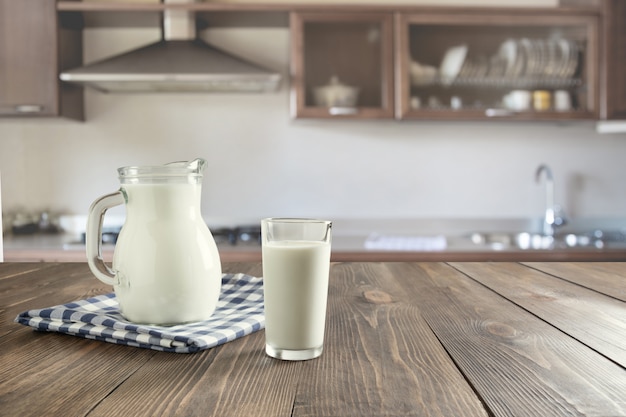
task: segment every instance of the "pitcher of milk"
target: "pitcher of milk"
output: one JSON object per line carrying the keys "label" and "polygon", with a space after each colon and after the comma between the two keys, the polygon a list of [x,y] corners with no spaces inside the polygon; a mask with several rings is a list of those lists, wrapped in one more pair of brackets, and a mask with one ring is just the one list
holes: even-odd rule
{"label": "pitcher of milk", "polygon": [[[207,162],[201,158],[186,162],[176,162],[160,166],[130,166],[117,169],[121,186],[119,191],[101,197],[92,204],[88,217],[86,237],[86,250],[89,267],[95,276],[103,282],[113,286],[123,316],[131,322],[164,325],[207,320],[215,309],[221,289],[221,264],[216,244],[203,218],[200,211],[202,174]],[[104,262],[101,255],[101,239],[104,216],[108,209],[125,203],[126,218],[116,243],[111,268]]]}

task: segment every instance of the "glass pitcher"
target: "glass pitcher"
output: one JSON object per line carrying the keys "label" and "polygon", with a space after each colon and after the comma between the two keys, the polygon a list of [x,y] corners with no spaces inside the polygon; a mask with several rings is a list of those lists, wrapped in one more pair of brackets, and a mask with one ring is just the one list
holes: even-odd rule
{"label": "glass pitcher", "polygon": [[[103,282],[113,286],[123,316],[132,322],[165,325],[207,320],[215,309],[221,289],[221,264],[216,244],[206,224],[202,218],[200,209],[202,174],[207,162],[201,158],[187,162],[176,162],[160,166],[124,167],[118,169],[121,186],[120,191],[100,197],[91,205],[88,218],[86,237],[86,250],[89,267],[95,276]],[[126,218],[116,243],[111,267],[104,263],[101,254],[102,225],[106,211],[110,208],[125,203]]]}

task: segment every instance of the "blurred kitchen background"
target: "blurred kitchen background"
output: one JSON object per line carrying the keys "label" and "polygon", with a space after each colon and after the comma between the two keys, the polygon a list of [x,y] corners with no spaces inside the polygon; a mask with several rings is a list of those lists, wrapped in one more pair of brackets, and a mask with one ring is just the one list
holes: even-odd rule
{"label": "blurred kitchen background", "polygon": [[[11,223],[23,213],[49,216],[55,223],[63,215],[63,227],[73,234],[84,230],[84,218],[94,198],[119,189],[116,168],[128,165],[150,165],[202,157],[209,161],[203,184],[202,212],[210,227],[257,224],[261,218],[271,216],[319,217],[337,221],[336,234],[402,233],[446,234],[446,219],[451,225],[474,220],[483,227],[487,222],[530,222],[538,228],[545,209],[545,184],[535,182],[535,169],[544,162],[553,169],[556,202],[562,205],[571,223],[586,222],[618,230],[626,227],[626,133],[598,134],[595,121],[466,122],[460,121],[335,120],[295,119],[290,117],[289,86],[289,37],[288,28],[207,29],[204,38],[284,75],[279,92],[262,94],[245,93],[105,94],[85,88],[85,122],[79,122],[61,118],[0,118],[0,166],[5,253],[11,246]],[[157,28],[90,29],[84,31],[84,57],[87,62],[158,40],[161,34]],[[494,4],[491,0],[453,2],[468,5]],[[535,0],[532,4],[551,5],[556,2]],[[124,215],[122,210],[112,212],[112,217]]]}

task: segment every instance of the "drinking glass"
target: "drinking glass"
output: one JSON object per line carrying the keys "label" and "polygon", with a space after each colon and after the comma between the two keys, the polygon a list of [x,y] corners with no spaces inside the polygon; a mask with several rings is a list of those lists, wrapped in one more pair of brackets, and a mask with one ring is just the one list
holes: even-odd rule
{"label": "drinking glass", "polygon": [[316,358],[322,354],[325,328],[331,246],[331,234],[332,222],[324,220],[283,218],[268,218],[261,221],[263,278],[264,285],[266,352],[271,357],[286,360],[306,360]]}

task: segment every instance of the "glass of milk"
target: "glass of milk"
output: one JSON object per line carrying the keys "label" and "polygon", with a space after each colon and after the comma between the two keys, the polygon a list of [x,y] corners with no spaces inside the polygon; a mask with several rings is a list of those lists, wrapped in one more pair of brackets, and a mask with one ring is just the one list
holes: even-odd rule
{"label": "glass of milk", "polygon": [[306,360],[316,358],[322,354],[325,328],[330,262],[332,222],[323,220],[279,218],[270,218],[261,220],[263,278],[264,286],[266,353],[272,357],[285,360]]}

